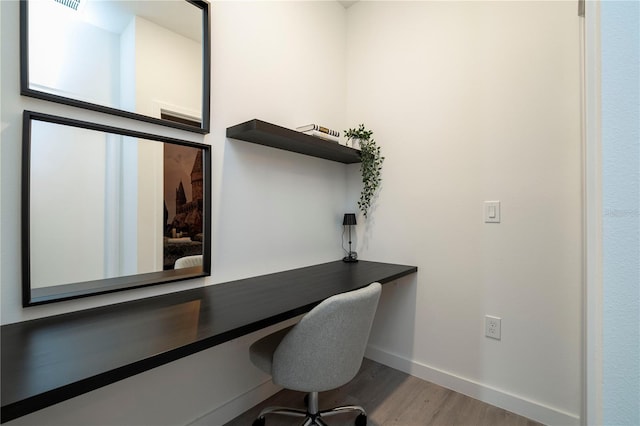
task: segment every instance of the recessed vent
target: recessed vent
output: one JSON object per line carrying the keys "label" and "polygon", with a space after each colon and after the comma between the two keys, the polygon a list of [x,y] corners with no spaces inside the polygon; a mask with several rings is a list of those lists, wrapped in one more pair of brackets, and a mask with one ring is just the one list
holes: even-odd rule
{"label": "recessed vent", "polygon": [[81,1],[82,0],[55,0],[55,1],[72,9],[77,11],[80,5]]}

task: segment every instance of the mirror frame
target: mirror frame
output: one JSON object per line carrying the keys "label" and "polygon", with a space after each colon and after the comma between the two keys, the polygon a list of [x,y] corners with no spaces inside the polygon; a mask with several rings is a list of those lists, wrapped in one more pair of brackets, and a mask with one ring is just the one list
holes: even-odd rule
{"label": "mirror frame", "polygon": [[202,56],[203,76],[202,87],[202,110],[201,127],[180,123],[170,120],[153,117],[117,108],[93,103],[53,94],[29,88],[29,48],[28,37],[29,31],[28,0],[20,0],[20,37],[21,95],[40,99],[114,115],[203,134],[208,134],[210,130],[210,91],[211,57],[210,20],[209,3],[202,0],[183,0],[202,10],[202,22],[203,36],[202,45],[203,49]]}
{"label": "mirror frame", "polygon": [[[22,245],[22,299],[23,307],[38,305],[144,287],[211,275],[211,150],[211,146],[167,137],[119,128],[25,110],[23,115],[21,217]],[[103,132],[111,133],[165,143],[177,144],[203,150],[204,184],[203,216],[205,219],[203,225],[203,260],[202,271],[194,272],[194,268],[162,271],[53,286],[31,290],[30,229],[30,198],[31,152],[31,126],[33,121],[39,121]]]}

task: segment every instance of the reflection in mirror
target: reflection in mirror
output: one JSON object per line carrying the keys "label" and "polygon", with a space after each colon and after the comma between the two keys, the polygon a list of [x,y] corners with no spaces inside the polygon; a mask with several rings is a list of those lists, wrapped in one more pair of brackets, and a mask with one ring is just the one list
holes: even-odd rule
{"label": "reflection in mirror", "polygon": [[[23,152],[23,302],[25,306],[202,276],[210,274],[210,225],[205,218],[210,209],[210,152],[208,146],[25,111]],[[186,267],[176,268],[176,264],[186,262],[178,259],[190,259]]]}
{"label": "reflection in mirror", "polygon": [[208,3],[202,1],[170,0],[153,1],[143,0],[21,0],[22,92],[27,95],[203,133],[209,132],[209,26]]}

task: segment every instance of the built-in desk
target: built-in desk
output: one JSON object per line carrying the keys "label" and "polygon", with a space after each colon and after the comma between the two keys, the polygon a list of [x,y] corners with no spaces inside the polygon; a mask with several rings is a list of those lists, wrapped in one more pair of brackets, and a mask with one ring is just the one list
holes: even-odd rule
{"label": "built-in desk", "polygon": [[363,287],[376,280],[384,284],[417,271],[417,267],[364,261],[349,263],[338,261],[292,270],[82,311],[1,326],[1,421],[5,422],[156,367],[307,312],[318,303],[332,295]]}

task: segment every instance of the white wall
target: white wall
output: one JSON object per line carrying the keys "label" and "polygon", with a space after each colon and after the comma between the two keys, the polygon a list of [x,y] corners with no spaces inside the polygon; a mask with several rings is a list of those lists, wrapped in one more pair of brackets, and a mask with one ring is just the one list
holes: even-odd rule
{"label": "white wall", "polygon": [[137,169],[138,176],[137,209],[137,247],[138,273],[162,271],[163,267],[163,253],[164,219],[163,209],[164,203],[164,155],[163,145],[158,143],[151,143],[142,139],[138,139],[138,151],[136,156],[138,160]]}
{"label": "white wall", "polygon": [[[385,157],[382,189],[371,219],[358,226],[358,253],[365,259],[416,264],[419,268],[415,284],[385,289],[373,333],[369,355],[387,364],[549,424],[577,424],[580,411],[581,203],[580,101],[578,20],[575,2],[360,2],[348,9],[347,119],[350,127],[362,122],[372,129]],[[483,200],[501,200],[502,223],[483,224]],[[484,338],[484,315],[502,317],[502,340]],[[355,200],[360,187],[354,184],[351,199]]]}
{"label": "white wall", "polygon": [[[204,136],[100,114],[19,96],[18,2],[3,0],[1,17],[2,105],[1,184],[2,198],[1,318],[3,324],[206,285],[338,259],[342,256],[340,241],[342,215],[345,211],[347,168],[341,164],[226,139],[225,128],[256,117],[290,127],[317,121],[342,130],[345,124],[345,10],[336,2],[217,2],[212,5],[212,132]],[[20,177],[21,115],[24,108],[211,144],[213,169],[213,273],[211,277],[24,309],[20,301]],[[186,424],[217,409],[207,420],[212,424],[219,424],[245,410],[275,390],[267,377],[251,366],[248,357],[248,345],[271,328],[156,369],[16,420],[8,424],[143,424],[166,425]]]}
{"label": "white wall", "polygon": [[201,119],[202,113],[202,44],[171,31],[140,17],[135,17],[136,85],[136,112],[145,115],[160,118],[160,107],[177,109],[177,111]]}
{"label": "white wall", "polygon": [[[29,53],[30,69],[29,79],[31,88],[102,105],[119,105],[119,36],[82,21],[76,12],[56,2],[29,2],[30,36],[30,49]],[[68,66],[70,56],[75,58],[73,68]],[[97,85],[93,83],[98,78],[102,83]]]}
{"label": "white wall", "polygon": [[105,218],[107,198],[104,193],[106,186],[106,136],[94,131],[33,120],[31,128],[30,197],[30,221],[31,225],[30,246],[31,277],[32,287],[45,287],[101,279],[106,277],[105,253],[106,245]]}
{"label": "white wall", "polygon": [[136,21],[135,17],[130,20],[129,24],[125,27],[120,35],[119,41],[120,65],[120,108],[129,111],[135,111],[137,93],[136,86],[137,82],[136,77],[136,44],[135,40],[136,34]]}
{"label": "white wall", "polygon": [[[213,71],[212,92],[212,135],[223,135],[227,126],[257,118],[287,127],[295,127],[301,123],[322,122],[333,128],[343,129],[345,113],[345,50],[345,14],[339,3],[315,2],[215,2],[212,15]],[[346,169],[344,165],[237,141],[225,141],[221,136],[214,145],[214,271],[222,281],[239,275],[250,276],[280,269],[338,259],[342,254],[340,247],[341,222],[346,200]]]}

